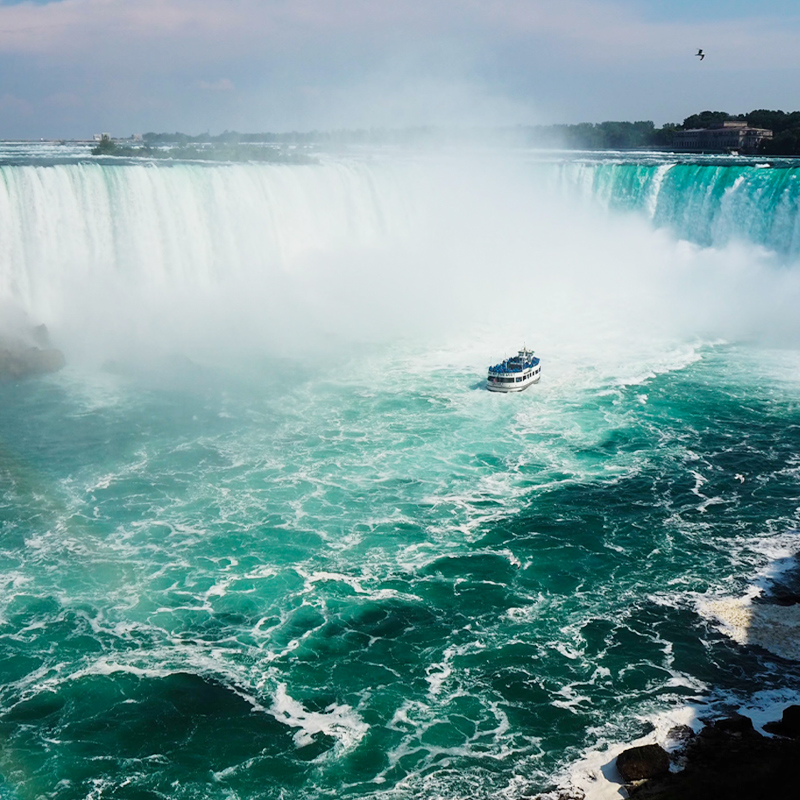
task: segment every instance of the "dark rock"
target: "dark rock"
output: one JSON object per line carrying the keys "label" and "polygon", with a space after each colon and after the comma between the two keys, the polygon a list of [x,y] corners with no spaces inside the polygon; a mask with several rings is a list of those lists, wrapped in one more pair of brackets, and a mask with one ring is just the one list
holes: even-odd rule
{"label": "dark rock", "polygon": [[[787,800],[800,797],[800,779],[797,772],[800,759],[800,706],[786,708],[782,721],[772,726],[786,724],[793,738],[764,737],[754,729],[751,720],[739,714],[709,724],[696,736],[688,726],[679,726],[669,731],[668,738],[674,741],[684,740],[685,744],[680,753],[673,753],[674,764],[684,767],[678,771],[670,771],[670,757],[657,745],[631,748],[620,754],[616,761],[617,770],[626,782],[625,791],[637,800],[750,800]],[[572,800],[571,789],[539,795],[539,800]]]}
{"label": "dark rock", "polygon": [[751,720],[736,714],[733,718],[718,721],[703,729],[700,734],[689,739],[683,752],[685,767],[682,771],[653,778],[635,790],[636,800],[707,800],[718,797],[727,800],[758,800],[762,798],[787,798],[800,796],[796,767],[800,762],[800,739],[766,738],[753,729]]}
{"label": "dark rock", "polygon": [[743,736],[752,735],[756,733],[751,719],[741,714],[735,713],[728,717],[717,720],[710,726],[708,726],[701,731],[700,736],[710,737],[722,733]]}
{"label": "dark rock", "polygon": [[3,342],[0,346],[0,379],[17,379],[57,371],[66,365],[65,358],[62,352],[54,348],[44,349],[22,346],[17,342]]}
{"label": "dark rock", "polygon": [[[776,564],[779,570],[779,576],[770,582],[765,593],[755,598],[753,603],[789,606],[800,604],[800,554],[795,554],[787,558],[779,560]],[[800,533],[798,529],[792,533]]]}
{"label": "dark rock", "polygon": [[782,720],[768,723],[763,727],[767,732],[787,737],[796,738],[800,737],[800,706],[794,705],[783,710]]}
{"label": "dark rock", "polygon": [[767,599],[771,604],[782,606],[792,606],[800,603],[800,595],[792,592],[784,591],[779,591],[770,595]]}
{"label": "dark rock", "polygon": [[33,324],[24,310],[14,305],[0,302],[0,380],[7,379],[15,380],[29,376],[57,371],[65,365],[64,354],[51,346],[48,328],[43,324]]}
{"label": "dark rock", "polygon": [[667,734],[668,741],[675,743],[683,743],[691,739],[695,736],[694,730],[689,725],[679,725],[670,729]]}
{"label": "dark rock", "polygon": [[49,332],[45,324],[41,324],[34,327],[31,332],[32,337],[36,344],[41,348],[48,348],[50,345]]}
{"label": "dark rock", "polygon": [[66,364],[66,360],[63,353],[59,350],[54,348],[42,349],[30,348],[27,353],[26,361],[28,366],[29,374],[40,374],[54,372],[63,368]]}
{"label": "dark rock", "polygon": [[617,757],[616,764],[618,771],[625,781],[629,782],[656,777],[668,773],[670,765],[669,755],[662,747],[656,744],[631,748],[624,751]]}

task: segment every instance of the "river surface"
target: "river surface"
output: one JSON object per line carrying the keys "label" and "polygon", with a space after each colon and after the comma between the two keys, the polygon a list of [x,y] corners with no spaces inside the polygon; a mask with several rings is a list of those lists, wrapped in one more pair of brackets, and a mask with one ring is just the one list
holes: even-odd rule
{"label": "river surface", "polygon": [[[69,365],[52,376],[0,383],[0,797],[9,799],[518,798],[552,789],[585,753],[644,736],[665,717],[798,700],[800,677],[797,619],[791,607],[762,612],[756,598],[800,548],[800,166],[725,158],[691,161],[663,154],[422,153],[362,151],[321,157],[318,166],[154,164],[98,159],[52,146],[17,145],[0,151],[0,311],[7,327],[44,322]],[[521,394],[486,392],[486,368],[527,344],[542,358],[542,381]]]}

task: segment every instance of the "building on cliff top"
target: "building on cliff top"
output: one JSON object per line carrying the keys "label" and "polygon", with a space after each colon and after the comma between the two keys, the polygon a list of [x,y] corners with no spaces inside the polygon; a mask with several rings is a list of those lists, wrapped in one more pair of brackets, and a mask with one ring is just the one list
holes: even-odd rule
{"label": "building on cliff top", "polygon": [[678,151],[756,153],[761,142],[765,139],[770,139],[774,136],[771,130],[763,128],[749,127],[745,121],[726,121],[707,128],[692,129],[674,132],[673,148]]}

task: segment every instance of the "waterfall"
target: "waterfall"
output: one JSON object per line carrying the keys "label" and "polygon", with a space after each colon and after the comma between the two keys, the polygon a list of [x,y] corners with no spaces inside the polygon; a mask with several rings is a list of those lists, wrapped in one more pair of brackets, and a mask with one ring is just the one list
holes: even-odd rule
{"label": "waterfall", "polygon": [[356,164],[333,164],[316,167],[273,165],[202,166],[185,163],[166,168],[143,165],[106,166],[86,162],[69,166],[0,166],[0,297],[13,298],[29,308],[46,308],[67,285],[81,284],[87,288],[114,275],[129,283],[146,284],[154,290],[170,285],[208,286],[235,276],[290,271],[309,254],[369,246],[401,230],[407,216],[402,193],[389,177],[377,181],[374,171]]}
{"label": "waterfall", "polygon": [[615,162],[566,162],[557,168],[556,178],[560,188],[600,202],[610,211],[632,211],[646,213],[655,226],[670,229],[677,237],[705,246],[721,247],[733,241],[745,241],[762,246],[783,256],[793,258],[800,255],[800,166],[771,167],[753,164],[655,163]]}
{"label": "waterfall", "polygon": [[[414,183],[408,180],[409,170],[390,165],[332,161],[320,166],[179,164],[174,166],[77,164],[0,166],[0,298],[13,298],[26,307],[47,310],[66,285],[92,285],[113,275],[130,283],[145,283],[155,289],[170,285],[210,286],[235,276],[291,273],[305,258],[322,253],[367,248],[407,234],[427,192],[419,165]],[[655,226],[671,229],[676,236],[704,246],[722,246],[734,240],[746,240],[788,257],[800,254],[800,167],[767,168],[745,165],[606,163],[569,162],[543,165],[551,182],[554,177],[562,191],[577,192],[613,211],[642,212]]]}
{"label": "waterfall", "polygon": [[[202,339],[213,344],[227,337],[228,349],[248,340],[284,353],[299,339],[306,348],[325,340],[344,342],[431,331],[465,330],[473,320],[510,325],[516,337],[536,328],[578,337],[602,315],[605,327],[637,327],[658,318],[670,326],[713,320],[703,334],[733,336],[728,319],[748,320],[746,336],[775,322],[762,310],[796,294],[794,283],[775,276],[774,267],[800,256],[800,166],[760,167],[750,162],[686,163],[668,159],[565,160],[488,157],[479,154],[437,157],[364,154],[357,158],[327,158],[318,165],[104,163],[78,160],[68,163],[21,162],[0,164],[0,303],[12,303],[56,331],[65,348],[114,339],[116,343],[167,341],[186,352]],[[688,266],[678,240],[686,240],[709,250]],[[671,232],[671,237],[653,236],[653,228]],[[715,257],[730,245],[730,256]],[[502,292],[513,285],[514,299]]]}

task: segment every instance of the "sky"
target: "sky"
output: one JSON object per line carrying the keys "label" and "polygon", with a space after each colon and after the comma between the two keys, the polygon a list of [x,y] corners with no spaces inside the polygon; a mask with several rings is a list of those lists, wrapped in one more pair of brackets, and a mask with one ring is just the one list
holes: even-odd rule
{"label": "sky", "polygon": [[[795,0],[706,0],[702,4],[685,0],[55,0],[0,0],[0,139],[86,138],[103,131],[119,137],[150,131],[242,132],[414,126],[495,126],[635,120],[681,122],[686,116],[707,109],[741,113],[757,108],[800,109],[800,3]],[[700,47],[708,54],[702,62],[694,55]]]}

